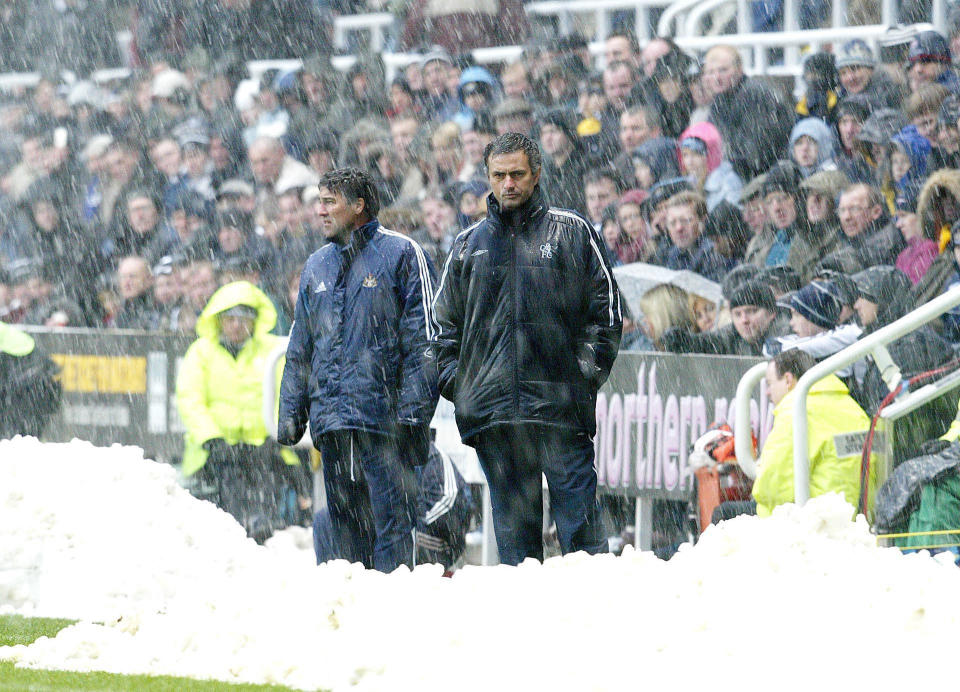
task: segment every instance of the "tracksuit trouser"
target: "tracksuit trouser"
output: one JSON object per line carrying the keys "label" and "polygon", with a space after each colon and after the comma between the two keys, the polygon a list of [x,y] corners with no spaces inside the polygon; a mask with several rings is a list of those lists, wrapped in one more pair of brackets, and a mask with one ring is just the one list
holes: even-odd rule
{"label": "tracksuit trouser", "polygon": [[597,475],[595,470],[593,441],[587,434],[559,427],[535,424],[495,425],[482,431],[469,441],[476,450],[490,490],[495,535],[501,563],[516,565],[529,556],[543,560],[542,511],[542,474],[546,476],[552,514],[555,521],[562,552],[586,551],[591,554],[606,552],[607,548],[597,496]]}
{"label": "tracksuit trouser", "polygon": [[320,448],[329,515],[332,557],[362,563],[368,568],[389,573],[401,565],[414,566],[414,536],[417,489],[415,470],[399,453],[397,439],[393,436],[360,431],[342,430],[321,435]]}

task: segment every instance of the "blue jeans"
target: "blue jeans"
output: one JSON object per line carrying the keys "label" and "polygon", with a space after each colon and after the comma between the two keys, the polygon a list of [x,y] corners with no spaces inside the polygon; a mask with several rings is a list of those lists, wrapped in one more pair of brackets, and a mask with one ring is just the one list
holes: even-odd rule
{"label": "blue jeans", "polygon": [[529,556],[543,560],[542,523],[542,488],[541,473],[545,474],[550,494],[550,505],[563,554],[581,550],[594,554],[608,551],[596,495],[597,484],[593,442],[588,435],[553,426],[523,424],[493,426],[476,435],[470,442],[475,447],[490,489],[494,527],[500,559],[503,564],[516,565]]}
{"label": "blue jeans", "polygon": [[406,462],[398,452],[397,441],[393,436],[355,431],[338,431],[322,435],[320,443],[330,523],[330,559],[346,559],[383,572],[390,572],[401,565],[414,566],[414,544],[413,531],[415,526],[417,487],[414,468]]}

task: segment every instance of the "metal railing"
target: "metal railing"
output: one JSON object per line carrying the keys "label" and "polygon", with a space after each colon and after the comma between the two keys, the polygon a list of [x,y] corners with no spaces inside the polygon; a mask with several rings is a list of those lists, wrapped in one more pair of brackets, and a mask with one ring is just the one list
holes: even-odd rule
{"label": "metal railing", "polygon": [[559,32],[564,35],[569,34],[574,28],[573,16],[577,14],[592,13],[595,19],[594,41],[602,41],[610,34],[612,27],[611,17],[616,11],[633,10],[635,14],[635,31],[638,38],[642,41],[650,39],[650,16],[649,12],[651,8],[666,8],[674,0],[544,0],[527,4],[524,8],[528,15],[557,18]]}
{"label": "metal railing", "polygon": [[[960,304],[960,288],[954,288],[877,331],[864,337],[855,343],[815,365],[798,380],[793,392],[794,482],[794,499],[797,504],[804,504],[810,497],[810,470],[807,407],[807,397],[812,386],[822,379],[876,352],[889,358],[885,346],[926,324]],[[739,464],[755,464],[750,436],[749,413],[749,401],[753,388],[763,375],[761,369],[766,364],[759,364],[746,373],[738,386],[736,397],[737,425],[735,431],[735,448]],[[939,390],[923,388],[918,390],[913,401],[898,402],[901,408],[890,408],[886,417],[900,416],[929,401],[928,397],[948,391],[945,386]],[[744,410],[748,424],[742,425]],[[960,384],[951,380],[950,384],[956,386]]]}
{"label": "metal railing", "polygon": [[366,31],[370,33],[369,48],[376,52],[380,52],[385,48],[387,43],[386,38],[396,25],[397,18],[394,14],[385,12],[336,16],[333,21],[334,29],[333,43],[335,47],[342,50],[348,47],[347,36],[350,31]]}

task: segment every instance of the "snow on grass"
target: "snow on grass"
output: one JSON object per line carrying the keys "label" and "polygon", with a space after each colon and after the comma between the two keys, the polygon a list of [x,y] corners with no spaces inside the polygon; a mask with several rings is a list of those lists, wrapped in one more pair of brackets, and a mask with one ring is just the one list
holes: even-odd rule
{"label": "snow on grass", "polygon": [[852,509],[837,496],[818,497],[804,507],[784,506],[767,519],[741,518],[710,529],[696,547],[687,547],[668,563],[629,549],[622,557],[573,555],[518,567],[467,567],[448,580],[437,565],[384,575],[342,562],[313,566],[308,534],[290,532],[259,548],[228,515],[180,489],[173,469],[144,459],[139,448],[96,448],[86,443],[42,444],[31,438],[0,442],[0,612],[79,619],[79,623],[27,646],[0,647],[0,658],[31,667],[159,674],[337,690],[620,690],[655,683],[728,689],[757,685],[786,689],[855,684],[887,689],[914,679],[917,661],[952,661],[951,645],[960,632],[960,575],[954,567],[927,557],[878,548],[864,521],[851,522]]}

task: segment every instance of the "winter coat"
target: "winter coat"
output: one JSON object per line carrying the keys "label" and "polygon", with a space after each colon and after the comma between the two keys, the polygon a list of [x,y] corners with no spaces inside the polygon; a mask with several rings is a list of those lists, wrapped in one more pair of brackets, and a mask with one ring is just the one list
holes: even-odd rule
{"label": "winter coat", "polygon": [[713,124],[706,122],[693,125],[685,130],[681,135],[679,141],[682,147],[683,140],[691,136],[704,142],[707,151],[706,160],[708,174],[704,182],[703,192],[707,202],[708,211],[712,211],[720,202],[727,201],[735,205],[740,205],[740,194],[743,187],[743,181],[734,170],[729,161],[723,160],[722,153],[722,144],[719,133]]}
{"label": "winter coat", "polygon": [[716,96],[711,106],[709,119],[718,129],[727,152],[726,159],[731,162],[741,179],[748,180],[767,171],[781,156],[785,150],[793,121],[792,108],[779,92],[774,92],[762,82],[744,77],[741,82],[730,90]]}
{"label": "winter coat", "polygon": [[898,256],[895,263],[896,267],[907,275],[913,285],[918,284],[930,267],[933,261],[939,254],[938,246],[934,241],[921,237],[915,237],[907,241],[907,246]]}
{"label": "winter coat", "polygon": [[460,106],[460,111],[454,119],[464,132],[472,126],[475,114],[465,103],[463,92],[465,85],[472,83],[482,83],[488,87],[488,99],[492,103],[500,100],[500,86],[496,79],[486,68],[475,65],[462,70],[458,84],[457,95]]}
{"label": "winter coat", "polygon": [[832,255],[835,260],[853,269],[851,273],[879,265],[893,265],[906,244],[898,228],[885,217],[881,217],[852,239],[841,231],[839,248]]}
{"label": "winter coat", "polygon": [[[830,375],[812,385],[808,395],[807,411],[808,445],[810,464],[810,498],[830,492],[843,493],[847,501],[855,506],[859,498],[862,444],[845,441],[843,436],[858,433],[867,434],[871,420],[850,396],[846,386],[835,375]],[[790,391],[775,408],[773,427],[762,449],[752,493],[757,505],[757,516],[769,516],[776,506],[794,501],[793,412],[794,392]],[[870,493],[875,492],[877,463],[870,464]],[[872,509],[872,502],[868,502],[868,509]]]}
{"label": "winter coat", "polygon": [[670,328],[661,335],[660,343],[663,350],[675,353],[689,353],[719,355],[749,356],[762,357],[764,345],[767,341],[790,333],[789,316],[779,313],[770,323],[764,334],[754,342],[747,342],[737,331],[732,323],[706,333],[691,333],[682,329]]}
{"label": "winter coat", "polygon": [[119,310],[113,319],[112,327],[118,329],[125,329],[149,331],[157,331],[160,327],[161,315],[148,288],[145,293],[124,301]]}
{"label": "winter coat", "polygon": [[[893,80],[883,68],[875,68],[864,90],[858,94],[869,101],[872,111],[884,108],[900,110],[903,104],[903,88]],[[838,93],[841,101],[849,96],[841,86]]]}
{"label": "winter coat", "polygon": [[791,132],[788,147],[791,159],[794,145],[800,137],[807,136],[811,138],[817,143],[818,157],[814,165],[809,167],[803,167],[797,164],[803,178],[807,178],[814,173],[823,170],[834,170],[838,167],[834,160],[835,154],[835,142],[832,130],[821,118],[810,117],[803,119],[796,123]]}
{"label": "winter coat", "polygon": [[355,230],[348,245],[327,244],[309,257],[302,273],[281,387],[278,441],[293,445],[303,434],[309,416],[311,434],[316,445],[323,434],[343,429],[395,435],[398,426],[428,426],[438,402],[435,363],[428,343],[435,331],[432,308],[435,269],[419,245],[412,239],[383,227],[374,219]]}
{"label": "winter coat", "polygon": [[912,200],[916,200],[922,187],[927,179],[929,159],[931,148],[930,142],[919,134],[915,126],[911,125],[904,128],[890,139],[891,143],[902,149],[909,156],[911,163],[911,167],[901,179],[893,182],[897,197]]}
{"label": "winter coat", "polygon": [[541,185],[551,205],[583,213],[586,208],[584,178],[588,169],[587,158],[579,142],[575,141],[573,150],[565,162],[559,165],[555,164],[550,156],[543,158]]}
{"label": "winter coat", "polygon": [[[198,337],[188,349],[181,364],[177,378],[176,395],[178,410],[186,430],[183,469],[184,475],[191,475],[206,464],[207,453],[201,445],[210,439],[222,438],[230,445],[242,443],[259,446],[269,437],[263,419],[264,369],[267,357],[282,343],[282,339],[269,333],[276,321],[276,311],[265,294],[249,282],[241,281],[224,285],[214,293],[197,320],[196,331]],[[234,356],[221,342],[219,313],[239,305],[245,305],[258,309],[253,334]],[[292,465],[298,463],[296,455],[290,450],[284,450],[282,454],[286,463]],[[283,366],[282,359],[276,368],[278,377]]]}
{"label": "winter coat", "polygon": [[457,424],[464,442],[492,425],[534,423],[570,428],[594,434],[596,393],[609,374],[618,349],[622,326],[620,296],[601,237],[588,221],[574,212],[547,207],[538,189],[523,207],[505,215],[493,194],[488,197],[488,216],[458,236],[445,265],[435,302],[439,332],[435,340],[442,394],[455,403]]}
{"label": "winter coat", "polygon": [[675,246],[671,247],[667,254],[664,266],[669,269],[678,270],[685,270],[695,272],[713,281],[719,282],[726,273],[727,268],[724,260],[716,251],[713,241],[701,236],[690,249],[682,250]]}
{"label": "winter coat", "polygon": [[61,396],[61,385],[55,378],[60,369],[38,349],[32,336],[0,321],[0,409],[4,412],[0,419],[0,439],[13,437],[18,434],[39,437],[48,418],[59,409]]}

